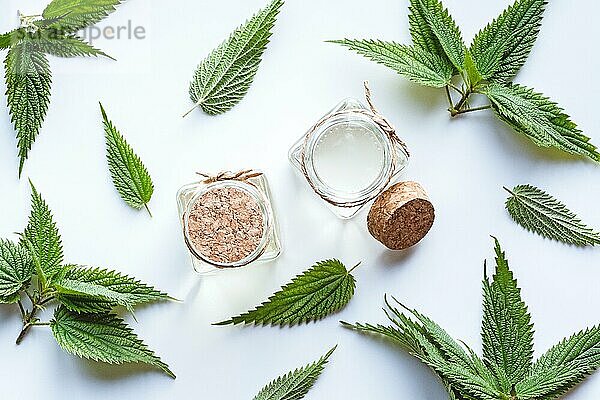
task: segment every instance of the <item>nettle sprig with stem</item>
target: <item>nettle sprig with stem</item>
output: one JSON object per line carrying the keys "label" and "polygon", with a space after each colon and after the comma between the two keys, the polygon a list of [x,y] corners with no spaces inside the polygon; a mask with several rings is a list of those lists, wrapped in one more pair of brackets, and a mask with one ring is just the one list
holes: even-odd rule
{"label": "nettle sprig with stem", "polygon": [[[20,345],[32,328],[40,326],[49,327],[58,344],[66,351],[79,357],[111,364],[142,363],[158,368],[171,377],[176,377],[166,364],[148,348],[115,312],[115,308],[123,308],[132,314],[135,306],[159,301],[172,300],[168,295],[135,279],[115,271],[65,264],[61,237],[48,206],[32,184],[32,208],[28,224],[18,242],[0,239],[0,304],[17,305],[20,312],[23,324],[16,341]],[[55,306],[53,319],[43,322],[39,316],[49,306]]]}
{"label": "nettle sprig with stem", "polygon": [[561,398],[600,368],[600,325],[582,330],[560,341],[534,361],[534,328],[530,314],[521,294],[521,290],[513,273],[509,267],[508,260],[498,241],[495,239],[495,273],[490,278],[484,266],[483,293],[483,317],[481,327],[481,336],[483,343],[483,356],[479,356],[464,342],[453,339],[447,331],[423,313],[403,305],[395,299],[393,303],[386,300],[385,312],[389,320],[388,325],[363,323],[352,324],[342,323],[345,327],[367,334],[371,334],[384,337],[431,368],[446,388],[449,400],[552,400]]}
{"label": "nettle sprig with stem", "polygon": [[[51,287],[41,273],[36,273],[36,277],[35,281],[29,288],[23,289],[21,293],[15,293],[14,296],[19,295],[17,302],[20,311],[23,324],[22,330],[16,340],[16,344],[20,345],[32,327],[37,326],[50,326],[50,322],[41,322],[38,313],[44,310],[47,304],[55,300],[57,293],[55,289]],[[30,263],[35,266],[34,270],[41,270],[40,260],[33,255],[33,247],[24,236],[23,239],[24,244],[20,245],[26,247],[31,251],[29,254],[22,253],[24,257],[21,259],[26,260],[29,255]],[[16,253],[21,251],[10,242],[3,242],[2,247],[3,251],[12,251]],[[31,305],[30,309],[26,309],[23,302],[20,297],[24,295],[27,297]],[[27,265],[27,260],[25,263],[20,265]],[[5,301],[10,303],[10,300]]]}
{"label": "nettle sprig with stem", "polygon": [[[355,40],[347,39],[331,41],[347,47],[376,62],[387,66],[415,83],[431,87],[444,89],[449,106],[448,111],[452,117],[472,112],[493,109],[497,117],[541,147],[552,147],[568,153],[591,158],[595,161],[600,161],[600,154],[597,149],[563,110],[553,101],[532,89],[511,82],[513,78],[525,63],[540,31],[546,0],[518,0],[478,33],[469,47],[465,45],[458,26],[439,0],[410,0],[409,23],[413,46],[378,40]],[[471,106],[473,95],[483,95],[489,99],[489,105]]]}
{"label": "nettle sprig with stem", "polygon": [[23,15],[19,11],[20,27],[0,35],[0,50],[8,50],[4,63],[7,89],[6,93],[9,111],[16,134],[20,176],[30,151],[42,127],[50,103],[52,76],[48,55],[64,58],[83,57],[111,57],[84,40],[78,35],[80,31],[103,20],[117,8],[124,0],[52,0],[40,15]]}

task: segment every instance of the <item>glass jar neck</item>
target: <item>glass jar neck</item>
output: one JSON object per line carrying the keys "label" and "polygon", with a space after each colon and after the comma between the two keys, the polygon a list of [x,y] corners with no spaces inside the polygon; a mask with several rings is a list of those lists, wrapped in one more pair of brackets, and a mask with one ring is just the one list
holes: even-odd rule
{"label": "glass jar neck", "polygon": [[[309,183],[317,194],[326,201],[338,207],[353,207],[364,204],[378,195],[390,182],[395,172],[396,148],[389,135],[380,128],[366,112],[362,109],[346,109],[332,113],[323,119],[306,135],[302,155],[302,161],[303,171]],[[350,126],[363,130],[364,134],[369,136],[377,142],[377,146],[380,152],[381,164],[379,171],[370,182],[359,189],[350,191],[341,190],[325,180],[319,173],[316,163],[317,151],[325,135],[336,127],[343,129]],[[348,160],[348,162],[357,162],[360,160]],[[352,180],[352,175],[347,178]]]}

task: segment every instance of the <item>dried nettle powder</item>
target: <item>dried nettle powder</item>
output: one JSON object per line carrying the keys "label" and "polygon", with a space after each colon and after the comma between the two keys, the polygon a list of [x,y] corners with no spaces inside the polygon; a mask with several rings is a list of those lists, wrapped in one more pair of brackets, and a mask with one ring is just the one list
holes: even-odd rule
{"label": "dried nettle powder", "polygon": [[223,186],[210,189],[197,198],[188,216],[188,232],[189,244],[193,249],[207,260],[220,264],[233,264],[245,259],[256,251],[261,244],[264,234],[265,223],[260,205],[252,195],[244,190],[229,186]]}

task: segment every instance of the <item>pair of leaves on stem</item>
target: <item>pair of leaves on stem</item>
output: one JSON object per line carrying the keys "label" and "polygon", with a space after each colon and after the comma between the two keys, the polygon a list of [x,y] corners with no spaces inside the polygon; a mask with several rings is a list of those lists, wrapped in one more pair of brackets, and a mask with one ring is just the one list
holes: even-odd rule
{"label": "pair of leaves on stem", "polygon": [[[334,41],[376,62],[391,68],[415,83],[436,88],[445,88],[452,116],[472,111],[492,108],[500,119],[541,147],[551,147],[568,153],[591,158],[595,161],[600,161],[600,154],[597,149],[563,110],[554,102],[532,89],[510,82],[527,60],[539,32],[547,0],[518,0],[478,33],[469,48],[464,44],[459,28],[439,0],[410,0],[409,22],[413,45],[407,45],[377,40],[351,40],[347,39]],[[491,102],[487,106],[472,108],[468,105],[471,94],[486,95]],[[459,92],[460,100],[455,104],[449,89]],[[459,75],[463,87],[454,86],[453,79]]]}
{"label": "pair of leaves on stem", "polygon": [[[62,241],[48,205],[32,184],[32,208],[28,224],[18,244],[0,239],[0,303],[19,303],[24,325],[19,343],[30,329],[38,323],[37,312],[50,302],[58,302],[53,319],[48,323],[57,342],[66,351],[80,357],[113,364],[130,363],[146,363],[162,370],[171,377],[175,377],[167,365],[159,359],[112,310],[120,305],[132,312],[136,305],[172,299],[167,295],[135,279],[110,270],[69,265],[64,265]],[[31,310],[25,311],[21,299],[25,293],[31,301]],[[33,285],[35,279],[38,285]]]}
{"label": "pair of leaves on stem", "polygon": [[367,324],[343,325],[361,332],[382,335],[429,366],[439,377],[447,389],[450,399],[490,399],[550,400],[559,398],[573,388],[600,367],[600,326],[581,331],[562,341],[543,354],[537,361],[533,362],[533,326],[529,312],[521,297],[521,292],[500,246],[496,240],[496,271],[491,281],[485,273],[483,284],[483,319],[481,331],[483,342],[483,359],[468,347],[452,339],[448,333],[431,319],[415,310],[402,306],[403,311],[386,301],[387,307],[386,313],[392,324],[388,326]]}
{"label": "pair of leaves on stem", "polygon": [[273,0],[268,6],[261,10],[231,34],[228,39],[211,52],[200,64],[195,73],[189,89],[190,96],[195,105],[186,115],[198,107],[208,114],[213,115],[220,114],[228,111],[241,101],[248,91],[252,83],[260,64],[262,56],[268,44],[279,10],[283,4],[283,0]]}
{"label": "pair of leaves on stem", "polygon": [[99,22],[112,13],[123,0],[53,0],[43,12],[40,20],[30,17],[22,17],[22,26],[10,32],[0,35],[0,50],[9,49],[5,61],[5,68],[8,104],[12,122],[16,131],[19,159],[19,175],[21,174],[30,150],[39,133],[46,115],[50,101],[52,78],[47,56],[68,57],[108,56],[77,36],[78,31]]}
{"label": "pair of leaves on stem", "polygon": [[600,234],[582,223],[580,219],[561,202],[549,194],[531,185],[519,185],[511,190],[504,188],[511,194],[506,203],[506,207],[513,220],[529,231],[550,239],[577,246],[594,246],[600,244]]}

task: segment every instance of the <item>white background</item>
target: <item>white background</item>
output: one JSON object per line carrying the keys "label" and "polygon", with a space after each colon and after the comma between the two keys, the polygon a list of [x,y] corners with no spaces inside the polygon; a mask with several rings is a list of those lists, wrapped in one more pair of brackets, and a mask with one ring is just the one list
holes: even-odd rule
{"label": "white background", "polygon": [[[493,258],[491,234],[499,237],[509,257],[535,322],[536,356],[570,333],[599,322],[600,250],[572,248],[531,235],[513,223],[502,206],[506,196],[500,187],[530,182],[558,196],[591,225],[599,227],[600,167],[587,161],[536,148],[485,112],[450,121],[443,91],[414,86],[392,72],[324,40],[348,37],[409,41],[407,0],[288,1],[282,10],[272,40],[251,90],[243,101],[227,114],[212,118],[197,110],[185,120],[180,117],[191,105],[187,91],[195,66],[238,25],[266,3],[262,0],[192,1],[129,1],[105,22],[115,27],[131,22],[146,27],[146,40],[97,40],[96,45],[118,59],[50,59],[54,76],[52,101],[44,127],[32,150],[21,180],[17,179],[17,152],[6,106],[0,112],[0,237],[10,237],[25,226],[29,210],[29,177],[49,202],[61,231],[67,262],[115,268],[157,285],[185,303],[158,304],[138,310],[134,329],[178,374],[175,381],[151,369],[107,366],[77,359],[61,351],[46,328],[35,329],[18,348],[13,344],[21,325],[16,307],[0,306],[0,379],[3,399],[111,398],[116,399],[251,399],[271,378],[316,359],[336,343],[339,348],[308,399],[447,399],[443,389],[427,368],[387,343],[342,329],[338,320],[385,322],[380,307],[387,292],[431,316],[451,333],[480,351],[481,285],[483,260]],[[411,147],[413,158],[403,177],[423,183],[435,204],[438,218],[429,236],[414,249],[401,253],[388,252],[367,233],[365,212],[347,223],[335,218],[294,173],[287,160],[287,149],[325,112],[346,96],[362,97],[362,80],[369,79],[376,103]],[[194,179],[194,172],[247,168],[265,169],[271,184],[281,225],[285,253],[276,262],[203,279],[193,274],[180,231],[175,202],[176,189]],[[554,1],[549,5],[539,39],[528,62],[516,79],[558,100],[596,143],[600,143],[600,122],[596,104],[600,86],[596,37],[600,37],[600,2],[586,1]],[[364,261],[355,274],[358,284],[355,297],[343,312],[316,324],[293,328],[215,327],[210,325],[254,306],[316,261],[336,257],[348,264]],[[150,205],[155,217],[127,208],[111,184],[105,159],[99,100],[149,168],[157,188]],[[467,40],[508,5],[509,0],[445,0]],[[17,25],[16,9],[33,14],[45,8],[46,0],[3,0],[0,12],[0,31],[7,31]],[[597,373],[567,398],[576,400],[600,396],[600,377]]]}

